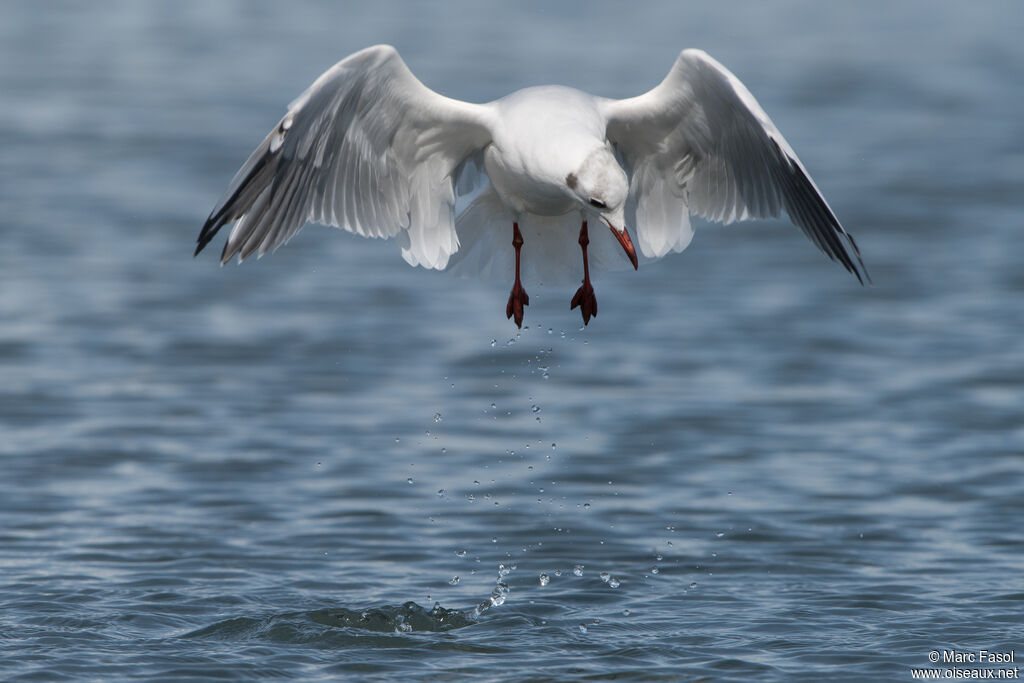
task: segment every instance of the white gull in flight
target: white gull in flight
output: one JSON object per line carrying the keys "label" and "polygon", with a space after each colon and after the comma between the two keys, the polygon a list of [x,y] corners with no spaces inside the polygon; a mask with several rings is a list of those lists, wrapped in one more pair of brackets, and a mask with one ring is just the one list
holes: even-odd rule
{"label": "white gull in flight", "polygon": [[[197,255],[225,224],[234,223],[221,255],[221,262],[268,252],[288,241],[308,220],[336,226],[365,237],[396,238],[406,262],[428,268],[504,276],[514,281],[505,312],[520,327],[529,300],[522,281],[583,280],[570,305],[580,308],[585,325],[598,311],[590,276],[591,267],[638,267],[637,252],[626,226],[634,227],[641,256],[654,259],[686,248],[693,235],[690,214],[720,222],[779,216],[783,210],[830,259],[837,260],[862,283],[868,276],[852,236],[845,232],[795,153],[746,87],[728,70],[700,49],[683,50],[663,82],[644,94],[624,100],[607,99],[558,85],[527,88],[485,105],[462,102],[435,93],[417,80],[393,47],[380,45],[357,52],[330,68],[290,105],[286,114],[237,173],[198,235]],[[455,197],[472,191],[490,181],[457,217]],[[611,229],[590,235],[587,222],[597,219]]]}

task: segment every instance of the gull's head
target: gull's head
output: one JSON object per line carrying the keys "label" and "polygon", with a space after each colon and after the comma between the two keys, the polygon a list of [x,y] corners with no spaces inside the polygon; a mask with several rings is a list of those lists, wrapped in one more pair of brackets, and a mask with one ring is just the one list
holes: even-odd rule
{"label": "gull's head", "polygon": [[566,189],[581,205],[585,213],[597,214],[609,227],[636,269],[638,265],[637,257],[625,224],[625,205],[629,190],[629,186],[627,176],[607,146],[602,146],[590,152],[576,170],[567,174],[565,181]]}

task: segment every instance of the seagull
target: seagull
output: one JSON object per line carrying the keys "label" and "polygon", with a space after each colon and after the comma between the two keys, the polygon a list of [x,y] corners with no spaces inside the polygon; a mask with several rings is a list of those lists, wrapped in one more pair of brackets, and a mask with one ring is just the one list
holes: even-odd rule
{"label": "seagull", "polygon": [[[741,80],[702,50],[684,49],[663,81],[648,92],[628,99],[608,99],[563,86],[534,86],[482,105],[444,97],[419,82],[392,46],[378,45],[361,50],[334,65],[288,106],[289,110],[238,171],[199,232],[195,256],[229,223],[234,223],[220,255],[221,264],[277,249],[310,221],[342,228],[364,237],[395,238],[407,263],[431,269],[514,277],[505,313],[520,328],[529,298],[522,283],[528,274],[540,283],[569,278],[583,282],[570,301],[570,309],[580,308],[585,326],[598,312],[590,268],[639,268],[638,252],[627,226],[635,228],[640,255],[651,260],[685,249],[694,235],[690,215],[721,223],[786,214],[823,253],[854,275],[861,284],[870,280],[853,237],[844,230],[791,147]],[[590,235],[589,223],[610,228]],[[457,198],[470,202],[456,215]]]}

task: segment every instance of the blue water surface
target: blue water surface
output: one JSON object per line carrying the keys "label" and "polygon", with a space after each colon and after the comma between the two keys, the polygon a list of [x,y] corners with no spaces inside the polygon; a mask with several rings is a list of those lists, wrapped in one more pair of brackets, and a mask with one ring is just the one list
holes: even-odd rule
{"label": "blue water surface", "polygon": [[[0,10],[0,678],[11,681],[153,679],[441,680],[909,680],[932,651],[1024,651],[1024,272],[1020,267],[1024,187],[1024,49],[1020,3],[611,3],[427,3],[127,2],[8,2]],[[601,314],[583,330],[570,288],[533,286],[522,332],[504,318],[508,287],[406,267],[395,246],[312,225],[272,257],[220,269],[214,252],[191,258],[195,234],[236,169],[296,96],[323,70],[357,48],[391,42],[426,85],[455,98],[484,102],[526,85],[559,82],[613,98],[634,95],[659,82],[682,47],[703,47],[743,79],[783,131],[861,248],[875,285],[862,288],[783,219],[722,227],[703,225],[685,253],[595,279]]]}

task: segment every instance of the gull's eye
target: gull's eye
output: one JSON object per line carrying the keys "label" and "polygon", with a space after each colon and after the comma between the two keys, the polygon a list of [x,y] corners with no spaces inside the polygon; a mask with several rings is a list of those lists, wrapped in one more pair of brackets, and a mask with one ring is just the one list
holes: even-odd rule
{"label": "gull's eye", "polygon": [[590,205],[596,208],[601,209],[606,209],[607,205],[603,202],[597,199],[591,198],[589,201]]}

